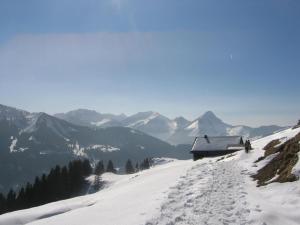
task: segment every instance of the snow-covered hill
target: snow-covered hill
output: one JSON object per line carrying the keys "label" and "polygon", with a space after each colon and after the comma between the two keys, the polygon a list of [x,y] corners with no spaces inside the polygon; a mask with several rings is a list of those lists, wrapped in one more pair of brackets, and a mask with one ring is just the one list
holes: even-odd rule
{"label": "snow-covered hill", "polygon": [[[106,188],[94,194],[57,202],[34,208],[10,213],[0,216],[0,224],[10,225],[15,224],[63,224],[74,225],[78,224],[131,225],[178,224],[182,225],[197,224],[220,225],[228,224],[237,225],[245,224],[256,225],[280,225],[285,224],[294,225],[299,224],[300,218],[300,181],[281,183],[272,183],[266,186],[257,187],[257,183],[250,177],[268,163],[269,158],[257,163],[257,159],[264,155],[264,147],[273,140],[278,139],[283,144],[300,132],[300,128],[285,130],[264,138],[256,140],[251,145],[255,148],[248,154],[243,151],[224,157],[208,158],[194,162],[190,160],[182,161],[169,161],[165,164],[161,164],[150,169],[133,175],[120,175],[104,174],[103,179],[109,183]],[[299,174],[300,170],[299,160],[293,169],[294,174]]]}
{"label": "snow-covered hill", "polygon": [[175,145],[182,144],[191,144],[196,136],[211,135],[215,136],[218,135],[240,135],[246,138],[259,138],[271,134],[275,131],[283,129],[283,127],[273,125],[271,126],[263,126],[256,128],[242,125],[240,126],[234,126],[226,123],[216,116],[213,112],[209,111],[205,113],[200,117],[193,121],[189,121],[183,117],[178,117],[174,119],[171,119],[156,112],[150,111],[137,113],[131,116],[126,117],[122,114],[118,116],[110,114],[100,114],[95,111],[79,109],[81,110],[76,110],[63,114],[56,114],[55,116],[75,124],[96,127],[107,127],[122,126],[136,129],[155,137]]}

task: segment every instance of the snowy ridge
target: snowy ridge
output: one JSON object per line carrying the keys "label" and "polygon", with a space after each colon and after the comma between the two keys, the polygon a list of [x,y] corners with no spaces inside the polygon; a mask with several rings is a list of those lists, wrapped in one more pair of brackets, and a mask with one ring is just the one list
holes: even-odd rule
{"label": "snowy ridge", "polygon": [[[143,117],[138,120],[128,124],[125,126],[133,128],[139,126],[148,124],[150,121],[158,117],[159,116],[161,116],[158,113],[154,112],[150,112],[150,114],[143,118]],[[136,117],[140,116],[141,115],[136,115]]]}
{"label": "snowy ridge", "polygon": [[[55,117],[62,119],[76,125],[99,128],[114,127],[119,127],[121,126],[136,129],[150,135],[175,145],[180,144],[191,144],[196,136],[211,135],[235,135],[242,136],[245,138],[259,138],[273,133],[274,132],[282,129],[282,127],[276,126],[264,126],[256,128],[252,128],[247,126],[233,126],[225,123],[212,112],[210,110],[197,119],[191,122],[182,117],[178,117],[174,119],[170,119],[156,112],[141,112],[128,117],[123,114],[119,115],[107,114],[102,114],[92,110],[80,109],[65,113],[55,114]],[[21,133],[24,132],[30,133],[35,131],[40,120],[45,120],[46,125],[63,138],[67,138],[69,129],[66,130],[61,127],[50,117],[46,118],[46,113],[30,113],[25,111],[2,105],[0,105],[0,120],[4,118],[16,124]]]}
{"label": "snowy ridge", "polygon": [[194,121],[190,121],[182,117],[178,117],[174,119],[170,119],[167,117],[156,112],[150,111],[137,113],[128,117],[122,114],[120,115],[102,114],[92,110],[79,109],[63,114],[56,114],[55,116],[57,117],[78,125],[90,126],[99,128],[121,126],[136,129],[150,135],[175,145],[182,144],[191,144],[196,136],[211,135],[215,136],[233,135],[242,136],[246,139],[251,138],[259,138],[271,134],[275,131],[282,129],[282,127],[276,126],[264,126],[256,128],[241,125],[239,126],[233,126],[224,122],[211,111],[205,113]]}

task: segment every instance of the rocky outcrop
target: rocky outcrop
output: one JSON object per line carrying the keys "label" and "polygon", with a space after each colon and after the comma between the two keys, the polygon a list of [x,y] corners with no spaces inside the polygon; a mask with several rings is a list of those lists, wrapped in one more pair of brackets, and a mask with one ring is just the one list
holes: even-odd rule
{"label": "rocky outcrop", "polygon": [[275,154],[273,159],[262,168],[258,172],[257,174],[253,175],[253,178],[258,181],[259,186],[268,184],[274,182],[290,182],[300,179],[296,176],[292,172],[293,167],[295,166],[299,159],[298,153],[300,149],[299,145],[300,137],[300,133],[293,138],[281,144],[279,140],[274,140],[264,147],[265,152],[265,156],[260,160],[262,160],[271,155]]}

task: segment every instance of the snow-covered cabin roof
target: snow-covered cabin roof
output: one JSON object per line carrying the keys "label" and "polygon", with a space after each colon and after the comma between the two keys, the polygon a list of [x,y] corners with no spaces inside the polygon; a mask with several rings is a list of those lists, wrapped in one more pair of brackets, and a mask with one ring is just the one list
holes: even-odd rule
{"label": "snow-covered cabin roof", "polygon": [[241,136],[219,136],[215,137],[209,136],[205,136],[207,137],[197,137],[195,140],[191,151],[226,151],[231,150],[234,148],[236,150],[242,149],[244,146],[243,140]]}

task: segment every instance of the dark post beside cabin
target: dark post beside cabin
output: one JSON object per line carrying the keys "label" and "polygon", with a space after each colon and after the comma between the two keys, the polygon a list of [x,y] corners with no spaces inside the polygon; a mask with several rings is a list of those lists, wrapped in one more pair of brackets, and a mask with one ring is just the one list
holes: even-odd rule
{"label": "dark post beside cabin", "polygon": [[240,150],[244,150],[245,148],[243,138],[240,136],[210,136],[205,135],[204,137],[196,137],[194,142],[193,145],[191,152],[193,155],[193,159],[196,160],[204,157],[208,157],[219,156],[235,152]]}

